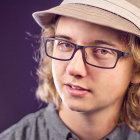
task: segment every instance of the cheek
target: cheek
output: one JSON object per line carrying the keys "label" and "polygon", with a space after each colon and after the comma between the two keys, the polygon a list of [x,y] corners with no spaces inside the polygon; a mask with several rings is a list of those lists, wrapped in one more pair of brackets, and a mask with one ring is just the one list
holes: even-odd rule
{"label": "cheek", "polygon": [[56,87],[57,91],[59,91],[61,87],[62,83],[63,76],[65,72],[66,63],[65,65],[66,62],[64,62],[56,60],[52,60],[52,73],[54,81],[54,83]]}
{"label": "cheek", "polygon": [[101,95],[106,96],[112,98],[118,97],[122,97],[127,89],[131,80],[133,71],[132,72],[133,63],[130,62],[126,64],[122,63],[118,64],[114,69],[94,69],[94,72],[92,72],[91,70],[90,75],[92,75],[90,79],[96,82],[97,91],[98,95],[103,94]]}
{"label": "cheek", "polygon": [[66,69],[66,62],[65,61],[53,60],[52,61],[52,71],[54,78],[60,78],[57,76],[60,76],[64,74]]}
{"label": "cheek", "polygon": [[[133,72],[132,67],[133,69],[132,63],[127,63],[127,66],[125,63],[124,66],[122,62],[120,67],[116,67],[116,70],[112,73],[111,78],[112,76],[112,81],[110,78],[110,80],[113,84],[114,85],[114,89],[111,89],[115,91],[113,92],[117,94],[118,93],[120,93],[121,95],[125,95],[124,94],[128,88],[129,84],[130,84]],[[116,89],[115,87],[116,85]]]}
{"label": "cheek", "polygon": [[116,72],[115,70],[116,75],[115,78],[119,80],[117,81],[120,82],[120,85],[125,86],[125,85],[129,85],[129,84],[131,81],[133,75],[133,71],[134,67],[133,66],[134,64],[133,59],[129,58],[131,59],[128,58],[126,62],[125,59],[121,61],[120,60],[120,64],[119,62],[117,67],[116,68]]}

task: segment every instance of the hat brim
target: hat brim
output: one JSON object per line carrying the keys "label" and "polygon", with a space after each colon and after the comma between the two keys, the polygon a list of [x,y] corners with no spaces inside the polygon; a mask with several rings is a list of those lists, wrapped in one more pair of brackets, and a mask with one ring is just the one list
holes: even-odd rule
{"label": "hat brim", "polygon": [[139,37],[140,37],[140,30],[138,27],[128,20],[122,17],[121,16],[103,9],[91,6],[79,4],[63,4],[65,5],[60,5],[54,8],[52,8],[48,10],[40,11],[33,13],[33,16],[36,21],[42,28],[46,28],[49,25],[53,23],[56,16],[57,15],[65,16],[74,18],[86,21],[92,23],[98,24],[100,25],[109,27],[115,29],[130,33],[134,34]]}

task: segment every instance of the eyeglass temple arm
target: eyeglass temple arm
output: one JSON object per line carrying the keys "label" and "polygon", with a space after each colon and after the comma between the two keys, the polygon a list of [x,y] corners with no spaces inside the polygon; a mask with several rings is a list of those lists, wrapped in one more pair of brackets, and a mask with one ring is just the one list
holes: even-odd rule
{"label": "eyeglass temple arm", "polygon": [[123,52],[123,56],[126,57],[132,56],[132,53],[130,52]]}

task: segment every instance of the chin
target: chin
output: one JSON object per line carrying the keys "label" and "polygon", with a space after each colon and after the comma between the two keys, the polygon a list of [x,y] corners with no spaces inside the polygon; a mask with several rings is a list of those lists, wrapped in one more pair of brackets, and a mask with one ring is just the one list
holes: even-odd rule
{"label": "chin", "polygon": [[79,104],[76,104],[72,103],[74,104],[70,103],[72,104],[64,103],[65,108],[66,108],[70,111],[82,113],[90,112],[90,109],[85,106],[82,104],[83,105]]}

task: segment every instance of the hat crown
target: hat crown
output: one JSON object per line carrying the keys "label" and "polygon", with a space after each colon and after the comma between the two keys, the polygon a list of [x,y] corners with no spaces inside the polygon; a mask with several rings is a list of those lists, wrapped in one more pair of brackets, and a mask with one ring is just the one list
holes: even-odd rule
{"label": "hat crown", "polygon": [[56,19],[55,17],[58,15],[63,16],[71,17],[75,18],[89,22],[105,26],[133,34],[139,37],[140,37],[140,0],[63,0],[63,1],[60,5],[55,7],[48,10],[40,11],[33,13],[33,16],[37,23],[43,28],[50,26],[50,24],[54,23]]}
{"label": "hat crown", "polygon": [[[127,7],[131,5],[132,6],[134,6],[138,8],[139,10],[140,8],[140,0],[97,0],[99,3],[102,2],[106,2],[119,5],[123,7],[127,6],[125,7]],[[62,4],[74,3],[87,4],[88,4],[92,6],[92,3],[96,2],[96,0],[64,0],[62,2]],[[127,5],[122,5],[122,4],[126,4]]]}
{"label": "hat crown", "polygon": [[140,0],[125,0],[127,1],[140,9]]}
{"label": "hat crown", "polygon": [[140,4],[140,0],[65,0],[60,4],[64,5],[62,4],[82,4],[90,6],[92,6],[103,9],[104,10],[108,11],[124,18],[125,19],[126,19],[134,24],[140,29],[140,7],[139,9]]}
{"label": "hat crown", "polygon": [[[118,7],[126,9],[132,12],[137,11],[137,15],[140,15],[140,0],[63,0],[61,4],[65,4],[76,3],[88,5],[93,6],[97,6],[98,8],[98,5],[104,5],[104,6],[109,8],[107,9],[111,9],[111,8],[113,5],[117,7],[116,8]],[[110,5],[111,7],[108,6]]]}

